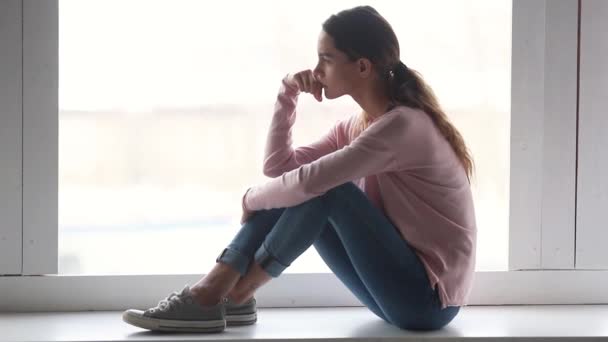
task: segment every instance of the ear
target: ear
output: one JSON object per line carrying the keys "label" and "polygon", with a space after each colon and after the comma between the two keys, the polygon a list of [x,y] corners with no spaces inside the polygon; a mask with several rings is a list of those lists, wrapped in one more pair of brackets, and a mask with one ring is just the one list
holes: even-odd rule
{"label": "ear", "polygon": [[366,58],[360,58],[357,63],[358,63],[358,70],[361,77],[366,78],[370,76],[372,71],[372,63]]}

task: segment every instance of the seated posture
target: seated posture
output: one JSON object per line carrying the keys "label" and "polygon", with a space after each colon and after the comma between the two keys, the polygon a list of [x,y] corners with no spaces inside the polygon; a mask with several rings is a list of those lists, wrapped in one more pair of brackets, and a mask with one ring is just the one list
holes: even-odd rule
{"label": "seated posture", "polygon": [[[470,182],[473,171],[473,161],[461,135],[448,119],[431,90],[420,75],[401,61],[399,43],[391,25],[371,6],[359,6],[334,14],[324,22],[318,40],[318,62],[315,68],[287,74],[281,82],[265,148],[264,174],[272,178],[268,182],[248,188],[242,198],[241,228],[229,245],[219,253],[214,267],[194,285],[172,293],[156,306],[145,311],[130,309],[123,313],[123,321],[150,330],[197,332],[221,332],[228,326],[254,324],[257,319],[255,291],[268,281],[279,276],[297,258],[312,245],[340,281],[375,315],[389,324],[408,330],[435,330],[446,326],[468,302],[474,274],[477,231]],[[297,97],[303,92],[310,93],[319,101],[350,95],[363,111],[336,121],[317,142],[292,149],[291,129],[296,120]]]}

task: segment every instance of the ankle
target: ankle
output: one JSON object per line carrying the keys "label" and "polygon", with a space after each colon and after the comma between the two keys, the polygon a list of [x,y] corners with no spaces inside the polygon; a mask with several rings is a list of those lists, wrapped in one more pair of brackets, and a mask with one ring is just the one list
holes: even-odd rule
{"label": "ankle", "polygon": [[218,304],[221,300],[222,294],[217,292],[210,288],[205,286],[198,285],[190,289],[193,297],[200,305],[207,306],[212,306]]}
{"label": "ankle", "polygon": [[228,265],[218,262],[208,274],[207,274],[191,287],[191,289],[199,298],[208,297],[212,297],[212,299],[218,298],[218,300],[234,287],[240,278],[240,274],[234,270]]}
{"label": "ankle", "polygon": [[253,298],[253,293],[240,293],[233,291],[230,292],[230,293],[226,295],[230,300],[233,304],[239,305],[244,303],[248,301],[252,298]]}

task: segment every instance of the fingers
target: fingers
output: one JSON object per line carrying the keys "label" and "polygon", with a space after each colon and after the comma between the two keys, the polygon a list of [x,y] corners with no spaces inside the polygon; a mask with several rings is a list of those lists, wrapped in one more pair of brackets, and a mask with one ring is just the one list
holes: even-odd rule
{"label": "fingers", "polygon": [[302,82],[300,73],[295,73],[297,74],[290,75],[290,79],[291,83],[301,91],[302,91],[303,87],[303,82]]}
{"label": "fingers", "polygon": [[313,86],[313,94],[316,100],[320,102],[322,101],[322,87],[320,82],[316,81],[314,81]]}
{"label": "fingers", "polygon": [[305,92],[310,93],[320,102],[322,101],[322,86],[320,82],[316,80],[311,70],[304,70],[293,75],[293,79],[296,84],[301,92]]}
{"label": "fingers", "polygon": [[300,91],[305,92],[310,92],[310,82],[308,74],[307,76],[307,71],[303,71],[303,72],[298,73],[294,76],[299,86]]}
{"label": "fingers", "polygon": [[312,90],[311,73],[308,71],[307,70],[303,76],[305,90],[303,91],[310,93]]}

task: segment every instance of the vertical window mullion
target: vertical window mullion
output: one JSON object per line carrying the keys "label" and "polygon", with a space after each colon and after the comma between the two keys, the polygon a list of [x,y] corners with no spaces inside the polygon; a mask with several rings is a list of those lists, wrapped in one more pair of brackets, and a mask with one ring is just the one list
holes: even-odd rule
{"label": "vertical window mullion", "polygon": [[56,274],[58,269],[58,114],[58,0],[41,1],[23,0],[23,215],[23,275]]}
{"label": "vertical window mullion", "polygon": [[0,176],[0,274],[7,275],[19,275],[22,271],[22,150],[22,36],[22,12],[20,0],[0,1],[0,21],[3,25],[0,34]]}
{"label": "vertical window mullion", "polygon": [[573,268],[574,262],[573,242],[575,234],[575,219],[576,121],[577,34],[578,16],[577,3],[572,1],[531,1],[514,0],[513,5],[513,28],[511,156],[509,270],[516,270]]}
{"label": "vertical window mullion", "polygon": [[580,81],[578,167],[576,253],[576,269],[608,269],[608,251],[603,244],[608,238],[605,215],[608,204],[608,182],[605,177],[608,166],[608,154],[605,149],[608,144],[608,119],[606,115],[608,104],[606,97],[606,89],[608,89],[608,63],[606,59],[608,55],[608,25],[605,20],[608,10],[608,3],[601,1],[590,1],[586,0],[581,2],[581,10]]}

